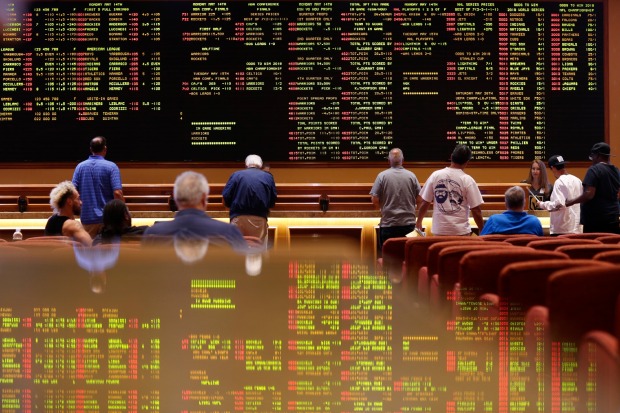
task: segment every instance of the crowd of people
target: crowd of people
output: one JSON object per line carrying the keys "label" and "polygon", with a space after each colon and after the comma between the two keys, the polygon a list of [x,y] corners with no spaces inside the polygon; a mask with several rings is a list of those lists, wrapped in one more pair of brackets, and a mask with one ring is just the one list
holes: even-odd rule
{"label": "crowd of people", "polygon": [[[60,235],[69,237],[84,245],[111,243],[130,238],[147,241],[170,239],[206,239],[216,244],[229,246],[236,250],[246,249],[248,239],[266,248],[269,210],[276,204],[277,192],[274,179],[258,155],[249,155],[245,161],[246,169],[233,172],[222,191],[223,202],[230,212],[230,224],[212,218],[206,213],[209,190],[207,179],[200,173],[188,171],[179,175],[174,183],[173,197],[178,210],[172,220],[157,222],[151,226],[133,226],[130,212],[124,201],[122,182],[118,166],[105,158],[107,151],[106,138],[99,136],[90,140],[90,157],[77,165],[72,181],[63,181],[50,192],[50,204],[54,212],[45,226],[45,235]],[[404,168],[404,153],[397,147],[389,151],[388,159],[390,167],[378,174],[370,192],[372,202],[381,212],[378,246],[379,252],[386,239],[405,236],[413,232],[424,233],[423,221],[429,208],[433,205],[431,233],[437,236],[457,235],[468,236],[473,233],[470,216],[476,224],[479,234],[521,234],[544,235],[540,220],[526,212],[527,195],[521,186],[510,187],[504,194],[506,211],[491,216],[485,221],[482,214],[483,197],[475,180],[465,170],[472,157],[472,150],[466,145],[456,145],[450,157],[450,165],[432,173],[422,187],[414,173]],[[620,170],[610,163],[611,150],[608,144],[602,142],[594,145],[590,152],[591,165],[582,181],[567,171],[564,157],[556,154],[548,159],[548,166],[555,179],[553,186],[549,182],[544,162],[535,159],[531,164],[527,179],[521,182],[529,184],[530,209],[547,210],[550,214],[550,235],[557,235],[584,232],[599,232],[620,233],[619,213]]]}
{"label": "crowd of people", "polygon": [[[480,235],[495,234],[520,234],[543,235],[542,225],[538,218],[525,212],[528,197],[521,186],[510,187],[504,194],[506,209],[503,213],[492,215],[484,222],[481,206],[484,202],[476,181],[464,171],[472,157],[472,150],[467,145],[457,145],[450,156],[450,166],[433,172],[421,189],[416,175],[403,167],[403,152],[396,147],[389,152],[390,168],[379,173],[370,192],[373,203],[381,212],[378,251],[387,239],[405,236],[415,229],[419,234],[424,232],[423,221],[429,208],[433,204],[431,233],[438,236],[457,235],[468,236],[472,234],[470,215],[473,219]],[[549,157],[548,166],[556,180],[552,186],[549,182],[544,162],[537,159],[532,162],[527,179],[521,182],[529,184],[530,208],[550,211],[550,235],[556,235],[584,232],[597,232],[620,233],[619,219],[620,171],[610,163],[611,151],[608,144],[601,142],[592,146],[589,158],[592,162],[583,181],[567,172],[565,159],[560,154]]]}
{"label": "crowd of people", "polygon": [[143,242],[174,242],[198,240],[233,248],[238,251],[247,251],[249,247],[246,239],[257,239],[262,247],[266,247],[269,209],[274,206],[277,196],[275,181],[271,173],[262,169],[263,163],[259,155],[249,155],[245,162],[247,169],[233,173],[224,189],[223,202],[230,210],[230,223],[225,223],[211,218],[206,212],[209,190],[208,180],[202,174],[191,171],[182,172],[174,181],[173,198],[178,209],[172,220],[156,222],[151,226],[133,226],[130,212],[124,200],[120,171],[117,165],[105,159],[107,152],[107,143],[105,137],[97,136],[90,141],[91,156],[77,166],[72,180],[59,183],[50,193],[50,204],[54,213],[47,221],[44,234],[48,236],[66,236],[85,246],[118,242],[128,239],[137,239]]}

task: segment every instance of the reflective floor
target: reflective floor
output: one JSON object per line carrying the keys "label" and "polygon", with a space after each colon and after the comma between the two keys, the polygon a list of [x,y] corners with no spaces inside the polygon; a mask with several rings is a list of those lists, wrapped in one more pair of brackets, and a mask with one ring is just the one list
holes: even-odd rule
{"label": "reflective floor", "polygon": [[[580,411],[595,395],[580,396],[574,343],[562,343],[553,360],[545,357],[545,340],[539,340],[537,351],[527,355],[523,324],[502,325],[499,317],[481,317],[477,303],[467,303],[454,313],[455,301],[436,307],[417,296],[412,280],[388,276],[372,262],[359,261],[359,249],[350,252],[335,244],[278,254],[268,251],[242,255],[209,244],[196,243],[147,249],[139,245],[117,245],[86,249],[70,247],[22,250],[8,247],[0,248],[0,332],[2,412],[272,412],[283,411],[330,412],[463,412]],[[551,363],[562,363],[558,374],[554,375]],[[590,412],[598,408],[590,402]]]}

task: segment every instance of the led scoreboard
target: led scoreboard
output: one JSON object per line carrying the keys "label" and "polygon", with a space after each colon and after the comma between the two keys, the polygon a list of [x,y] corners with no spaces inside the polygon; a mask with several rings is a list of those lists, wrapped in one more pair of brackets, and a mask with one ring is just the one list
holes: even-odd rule
{"label": "led scoreboard", "polygon": [[568,159],[579,159],[591,144],[605,139],[605,22],[603,1],[477,2],[358,2],[134,1],[112,2],[61,1],[12,2],[4,3],[0,50],[0,127],[3,135],[3,161],[74,161],[82,158],[85,142],[95,135],[109,136],[116,161],[237,161],[254,151],[271,161],[351,162],[382,160],[390,147],[401,147],[412,161],[445,161],[456,143],[468,143],[479,161],[525,161],[562,152]]}

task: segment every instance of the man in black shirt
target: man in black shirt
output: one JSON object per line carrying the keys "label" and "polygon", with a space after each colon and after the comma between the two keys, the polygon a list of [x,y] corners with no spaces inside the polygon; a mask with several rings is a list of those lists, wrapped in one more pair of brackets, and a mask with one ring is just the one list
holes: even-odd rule
{"label": "man in black shirt", "polygon": [[566,201],[566,208],[577,203],[581,203],[581,222],[584,233],[601,232],[620,233],[619,218],[620,210],[618,201],[620,186],[620,172],[617,167],[609,163],[611,152],[608,143],[600,142],[592,146],[590,157],[592,164],[588,169],[583,180],[583,193],[575,199]]}

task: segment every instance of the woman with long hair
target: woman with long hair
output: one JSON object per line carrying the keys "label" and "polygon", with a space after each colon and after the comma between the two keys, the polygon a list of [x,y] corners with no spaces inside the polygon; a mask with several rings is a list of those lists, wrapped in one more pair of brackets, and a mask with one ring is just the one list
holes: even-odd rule
{"label": "woman with long hair", "polygon": [[122,238],[139,238],[148,226],[142,226],[138,227],[132,226],[131,215],[125,203],[117,198],[108,202],[105,206],[103,212],[103,226],[101,231],[94,239],[93,244],[105,243],[113,243],[120,242]]}
{"label": "woman with long hair", "polygon": [[535,159],[531,164],[528,176],[528,178],[521,182],[530,184],[530,191],[542,201],[549,201],[553,186],[549,182],[546,170],[546,167],[543,161],[539,159]]}

